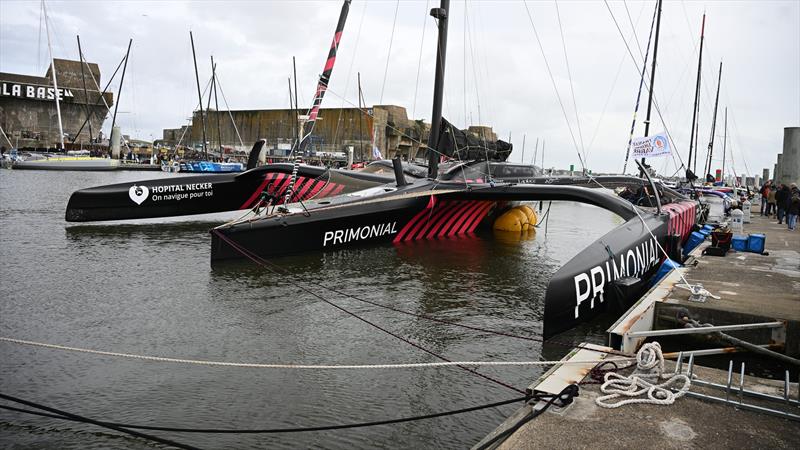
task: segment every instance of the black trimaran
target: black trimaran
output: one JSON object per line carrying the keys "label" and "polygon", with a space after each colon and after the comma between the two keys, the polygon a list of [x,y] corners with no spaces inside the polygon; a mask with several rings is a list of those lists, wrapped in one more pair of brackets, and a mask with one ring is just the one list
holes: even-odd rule
{"label": "black trimaran", "polygon": [[[441,0],[440,7],[431,9],[431,14],[438,22],[438,44],[431,132],[428,141],[429,157],[427,178],[409,182],[398,159],[394,161],[395,181],[348,194],[313,199],[301,204],[283,202],[272,192],[266,198],[275,205],[269,214],[259,214],[212,229],[211,263],[245,257],[271,258],[292,253],[333,250],[358,245],[403,242],[468,234],[518,201],[575,201],[602,207],[622,217],[626,221],[594,242],[559,269],[551,278],[545,295],[544,338],[549,337],[594,317],[607,307],[626,308],[638,299],[663,259],[658,246],[666,247],[671,257],[679,258],[680,248],[696,222],[695,202],[649,180],[638,180],[642,192],[649,189],[648,208],[643,209],[622,198],[591,187],[597,184],[598,179],[586,178],[573,179],[570,185],[546,182],[542,184],[470,183],[441,176],[438,169],[440,155],[457,159],[483,152],[487,159],[507,157],[510,148],[496,144],[476,153],[459,147],[459,134],[441,118],[446,49],[449,0]],[[345,2],[329,56],[317,90],[312,112],[317,112],[328,83],[349,2]],[[302,186],[294,175],[290,175],[287,199]],[[626,181],[625,177],[612,177],[606,181]],[[311,132],[306,123],[305,135]],[[261,194],[256,189],[253,199]]]}

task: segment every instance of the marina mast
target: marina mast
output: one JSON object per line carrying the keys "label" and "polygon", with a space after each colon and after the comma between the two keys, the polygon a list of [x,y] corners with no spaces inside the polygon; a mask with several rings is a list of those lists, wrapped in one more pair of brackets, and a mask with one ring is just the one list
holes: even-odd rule
{"label": "marina mast", "polygon": [[[648,102],[646,117],[644,122],[645,126],[644,135],[645,137],[649,136],[649,130],[651,118],[651,112],[653,100],[656,69],[657,54],[659,38],[662,6],[662,0],[657,0],[657,17],[655,35],[651,73]],[[645,163],[645,158],[643,157],[641,162],[643,167],[648,167]]]}
{"label": "marina mast", "polygon": [[[694,102],[692,124],[690,134],[689,155],[687,164],[687,180],[689,177],[688,172],[696,172],[696,151],[694,157],[694,164],[692,158],[693,150],[696,138],[696,129],[697,115],[699,107],[699,103],[701,79],[702,58],[703,44],[704,38],[705,12],[702,19],[700,45],[698,63],[698,67],[696,81],[695,99]],[[692,170],[690,171],[690,166]]]}
{"label": "marina mast", "polygon": [[715,136],[715,130],[718,107],[719,95],[721,82],[722,62],[720,62],[719,74],[718,79],[718,85],[716,95],[713,118],[712,123],[710,140],[708,146],[708,151],[706,165],[706,174],[711,174],[711,170],[713,153],[713,148]]}
{"label": "marina mast", "polygon": [[44,0],[43,0],[41,5],[44,17],[47,40],[51,63],[51,75],[54,89],[59,131],[59,138],[61,146],[61,151],[65,150],[64,140],[64,136],[61,113],[60,106],[60,101],[54,59],[52,49],[49,25],[49,21]]}
{"label": "marina mast", "polygon": [[201,118],[202,126],[203,148],[204,153],[204,157],[207,161],[208,157],[206,142],[206,131],[205,120],[203,112],[202,103],[202,96],[200,88],[195,49],[192,32],[190,30],[190,38],[192,50],[194,66],[196,78],[196,82],[199,101],[199,110]]}
{"label": "marina mast", "polygon": [[431,9],[430,15],[438,20],[438,42],[436,66],[434,89],[433,108],[431,120],[431,128],[427,146],[429,155],[428,178],[436,179],[438,171],[439,154],[436,148],[438,144],[438,139],[440,132],[442,111],[443,89],[446,55],[449,0],[441,0],[440,7]]}

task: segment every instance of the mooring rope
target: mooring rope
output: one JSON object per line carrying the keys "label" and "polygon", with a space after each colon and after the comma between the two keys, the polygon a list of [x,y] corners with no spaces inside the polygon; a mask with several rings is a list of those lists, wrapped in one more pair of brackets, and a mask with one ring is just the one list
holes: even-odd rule
{"label": "mooring rope", "polygon": [[[165,357],[106,351],[75,347],[4,337],[0,337],[0,341],[17,344],[33,346],[57,350],[151,361],[212,366],[269,369],[303,369],[332,370],[349,369],[347,370],[422,368],[461,366],[543,366],[561,364],[596,364],[598,360],[565,361],[450,361],[419,363],[354,364],[304,364],[282,363],[261,363],[231,362],[178,358]],[[631,361],[636,358],[610,358],[603,361]]]}

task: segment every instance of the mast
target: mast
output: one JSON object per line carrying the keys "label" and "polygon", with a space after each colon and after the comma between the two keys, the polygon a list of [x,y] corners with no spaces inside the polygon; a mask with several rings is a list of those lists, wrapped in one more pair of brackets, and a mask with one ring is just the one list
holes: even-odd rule
{"label": "mast", "polygon": [[65,150],[64,141],[64,137],[61,113],[60,108],[60,99],[57,82],[56,72],[51,42],[49,27],[49,20],[47,16],[46,8],[44,0],[42,0],[42,9],[44,13],[45,24],[48,46],[51,62],[51,76],[54,88],[59,131],[59,138],[61,145],[61,149]]}
{"label": "mast", "polygon": [[[696,82],[696,87],[693,111],[692,125],[690,133],[689,156],[688,163],[692,168],[692,172],[696,172],[696,154],[695,154],[694,164],[692,161],[692,157],[695,138],[695,133],[698,109],[699,109],[700,86],[701,82],[702,55],[704,36],[705,12],[702,19],[700,44]],[[690,170],[688,166],[686,170]]]}
{"label": "mast", "polygon": [[216,66],[214,62],[213,55],[211,55],[212,73],[212,83],[214,96],[215,106],[216,111],[215,112],[216,119],[218,131],[218,140],[220,155],[221,159],[223,155],[222,138],[221,133],[220,114],[217,93]]}
{"label": "mast", "polygon": [[112,134],[115,124],[117,112],[125,75],[131,46],[132,44],[132,37],[129,41],[129,43],[124,61],[120,82],[119,89],[117,93],[117,101],[114,107],[114,112],[112,118],[112,123],[111,130]]}
{"label": "mast", "polygon": [[[340,13],[335,32],[322,74],[320,76],[315,93],[312,106],[308,112],[307,117],[303,117],[302,134],[297,146],[294,150],[295,154],[295,160],[293,165],[292,176],[287,187],[284,204],[289,204],[293,193],[299,167],[307,142],[306,138],[310,136],[313,131],[319,112],[323,98],[328,86],[337,55],[338,48],[349,11],[351,0],[344,0]],[[298,91],[295,87],[295,97]]]}
{"label": "mast", "polygon": [[524,165],[525,144],[526,140],[526,133],[524,133],[523,136],[522,153],[521,157],[521,161]]}
{"label": "mast", "polygon": [[725,109],[724,126],[723,149],[722,172],[722,178],[724,184],[725,172],[726,147],[727,137],[727,108],[728,110],[727,106]]}
{"label": "mast", "polygon": [[84,70],[84,63],[80,39],[78,34],[77,39],[79,54],[79,58],[81,66],[81,72],[83,88],[85,100],[85,106],[87,119],[89,127],[89,140],[91,144],[93,137],[93,133],[92,126],[90,118],[90,113],[89,100]]}
{"label": "mast", "polygon": [[[306,138],[310,136],[315,125],[324,95],[327,89],[335,62],[338,48],[346,21],[351,0],[345,0],[343,4],[337,24],[335,33],[323,71],[319,79],[312,106],[308,112],[308,119],[305,123],[303,129],[303,139],[299,144],[298,155],[302,154],[307,144]],[[295,89],[295,95],[297,95],[297,89]]]}
{"label": "mast", "polygon": [[195,49],[192,32],[190,30],[190,38],[192,50],[194,66],[196,78],[196,82],[199,101],[199,110],[201,118],[202,126],[203,148],[204,154],[204,158],[207,159],[208,155],[206,145],[206,131],[205,118],[203,114],[202,101],[202,96],[200,88]]}
{"label": "mast", "polygon": [[363,142],[363,109],[365,109],[365,105],[362,106],[362,90],[361,83],[360,72],[357,73],[358,83],[358,107],[359,115],[358,113],[359,121],[359,162],[364,161]]}
{"label": "mast", "polygon": [[534,154],[532,160],[531,164],[535,166],[537,154],[538,154],[539,139],[537,136],[536,140]]}
{"label": "mast", "polygon": [[[649,136],[649,130],[651,118],[651,112],[653,100],[656,70],[657,54],[659,38],[662,6],[662,0],[657,0],[657,16],[653,54],[648,102],[645,124],[644,137]],[[643,156],[642,161],[642,166],[647,167],[645,164],[645,159]]]}
{"label": "mast", "polygon": [[[300,134],[298,118],[297,117],[299,108],[298,97],[297,81],[296,68],[296,61],[294,55],[292,59],[293,63],[294,92],[294,106],[292,107],[293,111],[293,125],[294,135],[295,139],[300,139]],[[291,95],[291,88],[290,91],[290,104],[292,100]]]}
{"label": "mast", "polygon": [[428,141],[429,164],[428,171],[428,178],[436,179],[438,171],[439,154],[436,150],[441,126],[442,105],[446,55],[449,0],[441,0],[440,7],[431,9],[430,15],[438,20],[438,43],[434,89],[433,108],[431,122],[431,129]]}
{"label": "mast", "polygon": [[710,140],[708,146],[708,152],[706,166],[706,174],[710,174],[712,162],[713,152],[713,147],[715,136],[715,129],[718,106],[720,88],[721,82],[722,62],[720,62],[719,74],[718,79],[718,85],[716,95],[713,118],[712,123]]}

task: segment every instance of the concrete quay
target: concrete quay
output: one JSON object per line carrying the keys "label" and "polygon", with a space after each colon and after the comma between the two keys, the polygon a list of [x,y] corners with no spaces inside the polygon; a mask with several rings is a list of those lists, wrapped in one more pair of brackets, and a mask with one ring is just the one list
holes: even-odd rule
{"label": "concrete quay", "polygon": [[[711,244],[707,241],[692,252],[695,257],[688,262],[685,277],[690,284],[701,283],[705,289],[721,299],[709,298],[706,302],[700,303],[689,300],[690,292],[684,289],[673,289],[656,308],[656,328],[674,328],[675,307],[688,308],[693,318],[701,322],[719,325],[765,322],[777,320],[786,322],[785,339],[785,354],[800,358],[800,230],[789,231],[786,224],[778,225],[775,219],[755,215],[744,228],[745,233],[761,233],[766,235],[765,254],[730,251],[725,257],[703,256],[701,251]],[[763,345],[772,338],[767,330],[751,330],[733,333],[738,337],[748,340],[752,339]]]}
{"label": "concrete quay", "polygon": [[[632,404],[613,409],[600,408],[594,401],[601,394],[599,384],[581,384],[579,396],[566,408],[553,408],[523,426],[496,448],[505,449],[552,449],[559,448],[582,449],[612,448],[627,449],[655,448],[676,449],[713,448],[800,448],[800,422],[793,421],[691,397],[678,398],[673,405]],[[783,396],[783,382],[745,376],[745,389]],[[727,371],[695,366],[694,372],[698,378],[722,384],[726,383]],[[724,391],[692,384],[690,391],[724,398]],[[526,404],[497,429],[503,429],[530,411],[532,407]],[[798,382],[790,385],[790,397],[796,399],[798,394]],[[800,407],[793,405],[778,406],[800,415]],[[673,370],[675,364],[667,362],[667,372]],[[759,403],[753,399],[745,398],[745,403]],[[738,374],[733,381],[738,388]],[[629,374],[634,369],[628,369],[622,374]]]}
{"label": "concrete quay", "polygon": [[[560,365],[553,368],[530,386],[532,392],[558,393],[567,384],[578,383],[581,391],[572,404],[562,408],[554,407],[522,426],[503,441],[486,447],[507,449],[615,447],[620,448],[800,448],[800,397],[797,366],[791,369],[787,401],[786,381],[761,378],[744,373],[743,390],[770,395],[778,400],[743,394],[739,405],[740,366],[735,363],[730,377],[728,371],[702,366],[709,359],[696,352],[692,369],[695,379],[688,394],[671,405],[633,404],[610,410],[597,405],[594,400],[602,395],[599,384],[594,384],[587,378],[592,365],[578,366]],[[593,350],[577,349],[563,359],[577,360],[614,358],[623,349],[631,353],[645,341],[671,340],[669,346],[688,351],[727,346],[704,338],[647,336],[650,331],[682,328],[676,317],[687,309],[693,319],[716,326],[734,326],[758,323],[780,323],[777,327],[731,331],[727,333],[740,339],[771,348],[797,358],[800,354],[800,230],[790,232],[785,225],[756,214],[744,228],[745,233],[762,233],[766,235],[765,254],[730,251],[724,258],[702,254],[710,242],[703,243],[691,253],[684,268],[673,271],[656,285],[609,329],[609,347],[591,346]],[[517,423],[538,405],[524,405],[474,447],[481,448],[494,436]],[[690,291],[679,286],[684,280],[690,284],[700,283],[712,294],[719,297],[700,302],[690,300]],[[787,366],[776,362],[771,373],[782,374]],[[667,360],[667,372],[674,371],[675,363]],[[709,396],[719,399],[730,398],[730,403],[709,400]],[[624,376],[633,373],[633,367],[620,371]],[[687,373],[687,358],[683,358],[682,372]],[[792,417],[776,415],[773,411],[783,411]],[[729,347],[712,353],[736,351]],[[731,383],[731,390],[719,389]]]}

